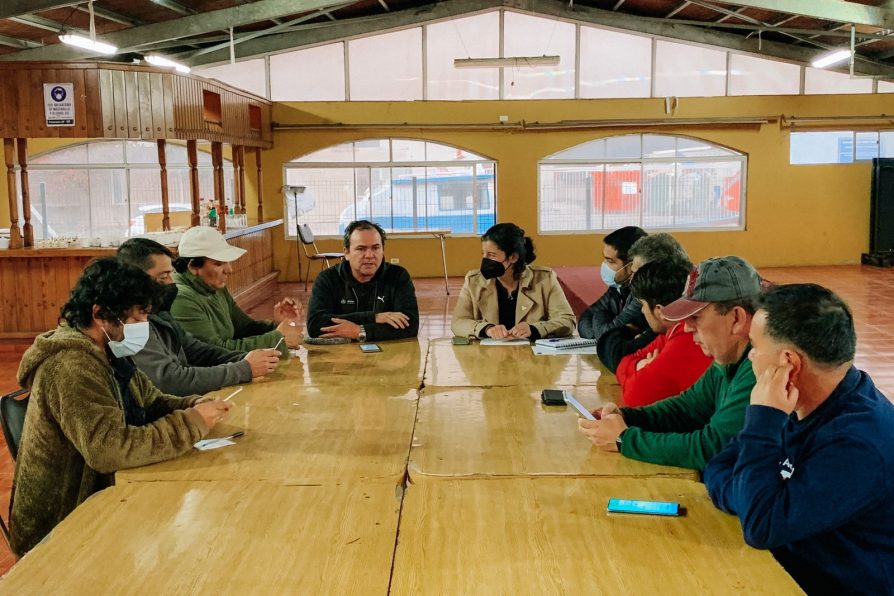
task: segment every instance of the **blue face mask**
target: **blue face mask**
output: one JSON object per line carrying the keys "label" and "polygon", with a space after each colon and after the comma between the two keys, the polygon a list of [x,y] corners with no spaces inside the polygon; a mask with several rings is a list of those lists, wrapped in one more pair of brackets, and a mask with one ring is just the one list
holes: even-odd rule
{"label": "blue face mask", "polygon": [[616,272],[610,268],[607,263],[603,262],[601,266],[600,271],[601,277],[604,283],[610,288],[618,288],[621,286],[615,280],[615,276]]}
{"label": "blue face mask", "polygon": [[124,336],[123,340],[119,341],[113,341],[103,327],[103,330],[109,340],[108,346],[114,356],[120,358],[132,356],[140,352],[145,346],[148,341],[150,333],[149,321],[123,324]]}

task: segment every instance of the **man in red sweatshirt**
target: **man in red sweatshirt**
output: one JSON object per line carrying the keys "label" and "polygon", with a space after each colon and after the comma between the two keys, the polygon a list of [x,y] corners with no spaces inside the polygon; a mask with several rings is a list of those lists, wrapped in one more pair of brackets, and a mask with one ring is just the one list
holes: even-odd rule
{"label": "man in red sweatshirt", "polygon": [[667,321],[662,315],[663,306],[673,302],[678,298],[689,274],[689,268],[674,260],[664,260],[646,263],[632,276],[631,287],[632,294],[642,305],[642,311],[649,325],[658,337],[642,349],[624,357],[615,372],[621,386],[624,406],[644,406],[668,397],[677,395],[690,387],[704,372],[712,361],[693,340],[692,333],[684,330],[683,322]]}

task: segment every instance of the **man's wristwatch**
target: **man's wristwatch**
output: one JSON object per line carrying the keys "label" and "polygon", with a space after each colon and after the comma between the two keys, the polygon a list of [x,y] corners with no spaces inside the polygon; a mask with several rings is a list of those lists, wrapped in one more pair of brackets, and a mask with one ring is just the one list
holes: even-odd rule
{"label": "man's wristwatch", "polygon": [[622,450],[623,436],[627,429],[625,428],[618,436],[615,441],[616,446],[618,453],[622,452]]}
{"label": "man's wristwatch", "polygon": [[358,341],[361,343],[366,342],[367,338],[366,330],[365,329],[363,325],[359,325]]}

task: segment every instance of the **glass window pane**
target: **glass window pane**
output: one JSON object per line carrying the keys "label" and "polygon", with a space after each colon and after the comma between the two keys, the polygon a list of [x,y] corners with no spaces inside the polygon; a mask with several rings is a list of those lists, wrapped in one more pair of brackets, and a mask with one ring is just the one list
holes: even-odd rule
{"label": "glass window pane", "polygon": [[677,153],[678,157],[685,158],[715,156],[734,155],[735,153],[719,146],[701,140],[684,137],[678,137],[677,146]]}
{"label": "glass window pane", "polygon": [[871,78],[852,79],[846,74],[820,69],[806,67],[805,82],[805,94],[850,94],[871,93],[873,85]]}
{"label": "glass window pane", "polygon": [[411,161],[420,162],[425,161],[425,142],[405,139],[392,139],[392,160],[396,162]]}
{"label": "glass window pane", "polygon": [[224,83],[247,91],[263,97],[267,97],[266,82],[266,65],[264,59],[252,59],[238,62],[234,64],[227,63],[219,66],[195,68],[192,73],[205,77],[219,80]]}
{"label": "glass window pane", "polygon": [[349,41],[350,100],[355,101],[398,100],[422,100],[422,68],[421,27]]}
{"label": "glass window pane", "polygon": [[582,26],[580,34],[580,96],[584,98],[604,98],[649,97],[651,81],[651,41],[649,37],[626,34],[590,27]]}
{"label": "glass window pane", "polygon": [[560,65],[553,67],[532,67],[502,68],[505,99],[532,99],[573,98],[575,86],[575,25],[557,20],[535,17],[508,11],[504,12],[504,55],[508,57],[560,55]]}
{"label": "glass window pane", "polygon": [[596,160],[605,158],[605,139],[597,139],[599,140],[590,141],[562,151],[554,154],[546,158],[546,160],[592,159]]}
{"label": "glass window pane", "polygon": [[127,190],[126,169],[90,169],[89,174],[89,192],[93,235],[102,237],[106,236],[118,238],[127,235],[130,225]]}
{"label": "glass window pane", "polygon": [[174,164],[188,164],[188,158],[186,146],[173,142],[169,141],[166,144],[166,156],[168,165],[170,166]]}
{"label": "glass window pane", "polygon": [[305,187],[306,195],[302,201],[286,201],[285,209],[288,219],[287,233],[294,238],[296,227],[296,203],[298,207],[297,221],[310,226],[315,235],[340,235],[347,224],[356,219],[354,200],[354,168],[286,168],[286,184]]}
{"label": "glass window pane", "polygon": [[141,234],[150,231],[162,231],[162,213],[160,179],[160,169],[156,168],[129,169],[130,183],[130,218],[128,235]]}
{"label": "glass window pane", "polygon": [[856,132],[855,137],[856,144],[855,149],[855,161],[867,161],[879,156],[879,132]]}
{"label": "glass window pane", "polygon": [[499,69],[471,68],[455,68],[453,62],[455,58],[482,58],[499,56],[499,12],[494,12],[427,25],[426,38],[426,49],[428,92],[428,100],[499,99]]}
{"label": "glass window pane", "polygon": [[426,142],[426,161],[453,161],[474,160],[487,159],[482,156],[466,151],[461,148],[436,143]]}
{"label": "glass window pane", "polygon": [[883,80],[879,80],[877,89],[878,93],[890,93],[894,92],[894,82],[885,81]]}
{"label": "glass window pane", "polygon": [[879,157],[894,157],[894,131],[882,131],[879,135]]}
{"label": "glass window pane", "polygon": [[800,93],[800,66],[775,60],[764,59],[746,55],[732,53],[730,65],[730,95],[768,95],[787,94],[796,95]]}
{"label": "glass window pane", "polygon": [[89,169],[65,169],[53,170],[31,169],[29,173],[29,184],[32,213],[32,225],[36,239],[46,239],[67,236],[75,236],[83,238],[92,238],[96,236],[93,232],[90,217],[90,196]]}
{"label": "glass window pane", "polygon": [[544,232],[555,231],[579,231],[603,229],[603,215],[602,211],[603,199],[604,165],[541,165],[539,175],[540,190],[539,209],[539,229]]}
{"label": "glass window pane", "polygon": [[621,164],[606,164],[604,178],[603,202],[604,216],[603,229],[613,230],[628,225],[642,226],[641,215],[641,177],[640,172],[641,168],[639,163],[625,163]]}
{"label": "glass window pane", "polygon": [[653,135],[647,134],[643,136],[643,158],[673,158],[676,154],[676,147],[678,137],[670,135]]}
{"label": "glass window pane", "polygon": [[31,165],[44,164],[83,164],[87,163],[87,144],[81,144],[51,151],[38,157],[30,158],[29,162]]}
{"label": "glass window pane", "polygon": [[270,77],[271,97],[273,101],[345,101],[344,58],[344,47],[342,41],[317,47],[270,56]]}
{"label": "glass window pane", "polygon": [[390,160],[389,139],[368,139],[354,142],[354,161],[359,162],[381,162]]}
{"label": "glass window pane", "polygon": [[158,151],[157,144],[153,142],[139,141],[125,141],[126,156],[127,164],[158,164]]}
{"label": "glass window pane", "polygon": [[832,131],[830,132],[793,132],[790,136],[790,164],[797,164],[849,163],[853,162],[854,145],[853,147],[854,133],[851,131]]}
{"label": "glass window pane", "polygon": [[726,53],[722,51],[658,40],[656,49],[655,88],[655,96],[725,96],[726,78]]}
{"label": "glass window pane", "polygon": [[606,159],[621,159],[640,158],[642,154],[642,148],[641,143],[642,135],[637,134],[635,135],[620,135],[606,138]]}
{"label": "glass window pane", "polygon": [[674,163],[653,163],[643,163],[643,225],[649,229],[658,228],[673,228],[675,224],[675,174],[678,164]]}
{"label": "glass window pane", "polygon": [[681,162],[677,164],[677,179],[673,223],[673,227],[688,228],[734,228],[740,226],[740,215],[741,199],[740,195],[741,165],[738,161],[714,162]]}
{"label": "glass window pane", "polygon": [[88,156],[87,161],[92,164],[119,164],[123,163],[124,157],[124,143],[120,141],[99,141],[86,144]]}
{"label": "glass window pane", "polygon": [[352,142],[348,142],[337,145],[331,146],[291,160],[295,162],[321,163],[346,162],[350,163],[354,161],[354,150]]}

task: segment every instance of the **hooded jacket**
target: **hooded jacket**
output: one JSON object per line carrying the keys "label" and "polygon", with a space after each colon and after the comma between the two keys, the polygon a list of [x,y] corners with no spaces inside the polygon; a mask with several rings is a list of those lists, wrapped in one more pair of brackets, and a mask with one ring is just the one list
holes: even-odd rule
{"label": "hooded jacket", "polygon": [[[274,321],[255,321],[239,308],[226,288],[218,289],[211,287],[195,274],[188,272],[173,274],[178,290],[178,294],[171,307],[170,313],[183,329],[202,341],[231,350],[247,351],[275,347],[283,336],[276,328]],[[289,357],[288,346],[282,341],[279,350],[284,357]]]}
{"label": "hooded jacket", "polygon": [[[310,337],[318,337],[323,334],[322,327],[333,325],[332,317],[342,318],[364,327],[368,341],[374,341],[411,338],[418,334],[419,316],[414,286],[407,270],[402,267],[383,262],[371,280],[361,283],[353,275],[349,261],[342,261],[339,265],[328,268],[319,274],[314,281],[312,292],[307,311],[307,332]],[[382,312],[401,312],[409,317],[409,326],[404,329],[396,329],[387,324],[375,322],[375,315]]]}
{"label": "hooded jacket", "polygon": [[106,353],[79,330],[62,325],[56,329],[39,336],[23,356],[18,372],[18,380],[21,386],[31,391],[15,472],[10,513],[11,548],[16,554],[23,555],[39,542],[78,505],[94,493],[113,484],[113,473],[120,469],[150,464],[174,458],[190,450],[209,430],[198,413],[190,408],[200,397],[181,398],[161,393],[142,372],[135,371],[127,386],[134,405],[145,412],[146,423],[140,426],[128,425],[125,420],[124,399]]}

